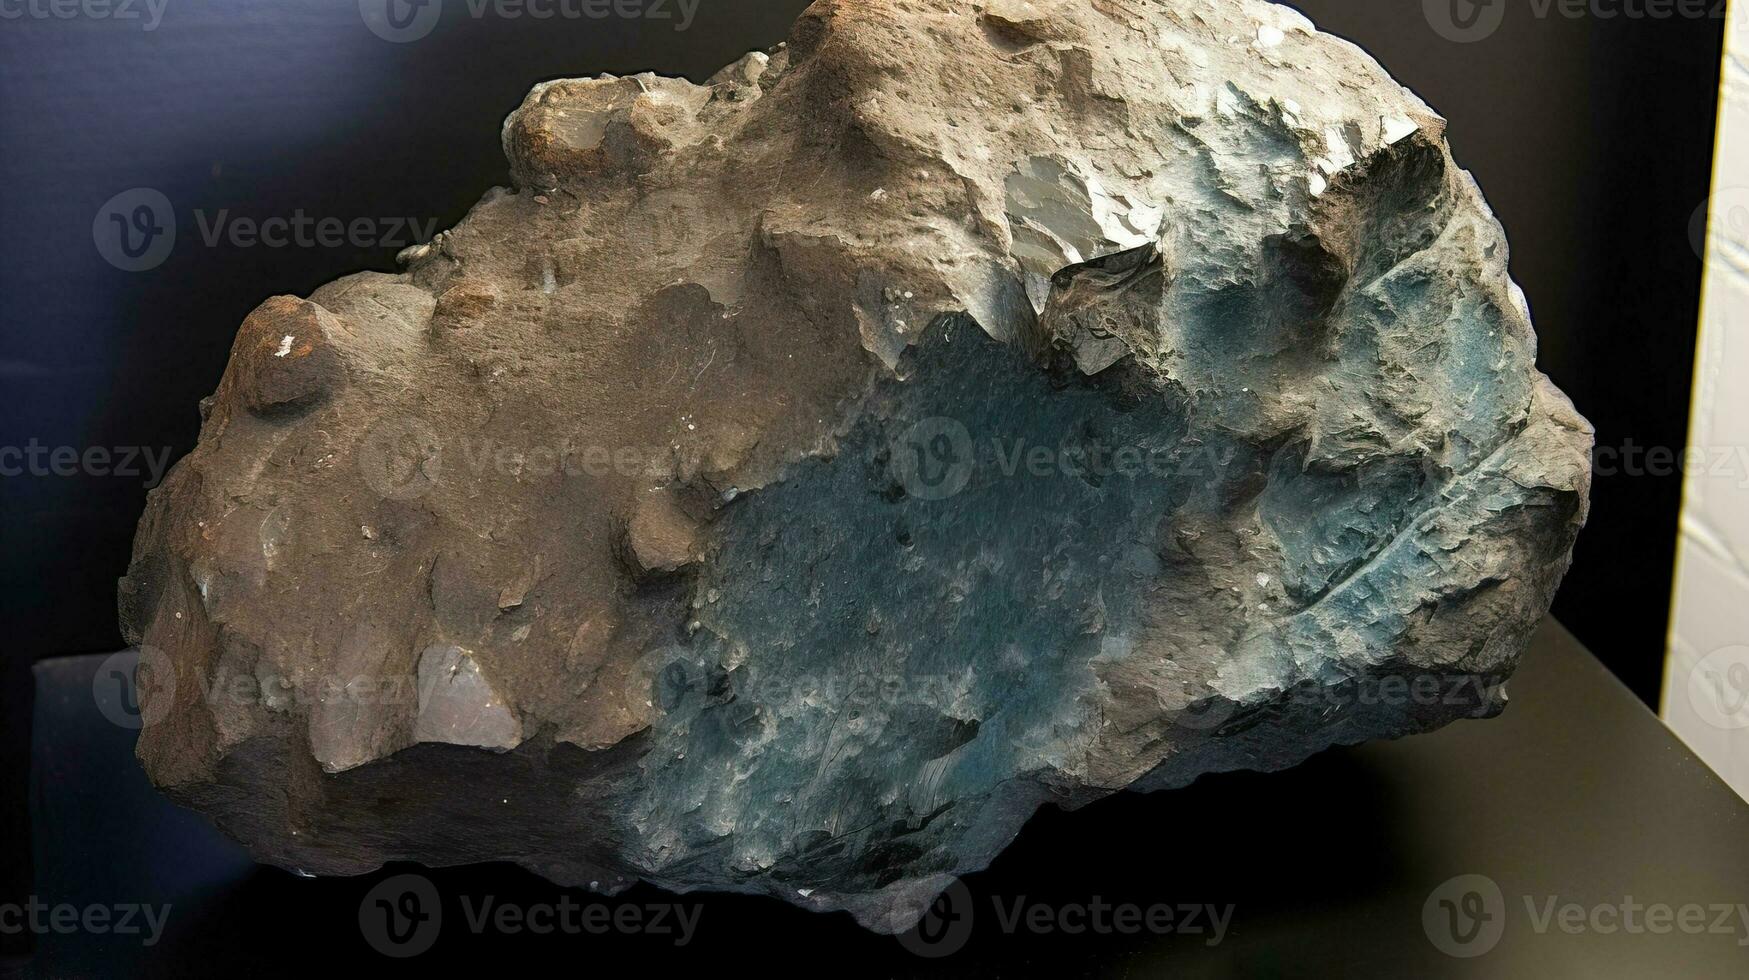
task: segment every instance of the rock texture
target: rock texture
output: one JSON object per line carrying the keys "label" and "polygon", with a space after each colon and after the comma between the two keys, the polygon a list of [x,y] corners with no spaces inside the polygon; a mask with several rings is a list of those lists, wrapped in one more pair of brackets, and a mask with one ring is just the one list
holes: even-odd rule
{"label": "rock texture", "polygon": [[753,53],[702,84],[648,75],[543,82],[503,127],[515,187],[491,191],[459,226],[404,255],[404,274],[356,274],[302,298],[272,298],[244,322],[195,449],[152,496],[120,598],[129,635],[175,665],[138,747],[152,779],[275,863],[322,873],[362,873],[386,861],[514,861],[568,885],[754,891],[901,931],[955,875],[986,866],[1041,804],[1076,806],[1119,790],[1176,787],[1212,770],[1286,767],[1323,748],[1489,714],[1564,570],[1586,510],[1591,430],[1534,366],[1535,342],[1499,227],[1443,142],[1443,121],[1352,45],[1320,34],[1290,9],[1250,0],[821,0],[773,54]]}

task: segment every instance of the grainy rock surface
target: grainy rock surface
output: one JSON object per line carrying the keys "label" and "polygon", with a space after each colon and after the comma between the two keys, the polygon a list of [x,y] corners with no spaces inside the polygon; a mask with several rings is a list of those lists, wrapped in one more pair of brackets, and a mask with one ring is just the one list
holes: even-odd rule
{"label": "grainy rock surface", "polygon": [[1499,227],[1443,142],[1443,121],[1361,52],[1278,5],[1237,0],[821,0],[773,54],[752,53],[703,84],[648,75],[543,82],[503,127],[515,187],[491,191],[459,226],[405,255],[402,275],[356,274],[302,298],[271,298],[244,322],[195,449],[152,496],[120,598],[130,637],[172,666],[138,746],[152,779],[275,863],[322,873],[362,873],[386,861],[515,861],[558,881],[616,891],[642,878],[669,888],[763,892],[896,932],[954,876],[987,865],[1041,803],[1076,806],[1119,790],[1177,787],[1210,770],[1286,767],[1329,745],[1408,734],[1501,708],[1501,686],[1549,603],[1585,515],[1591,430],[1534,366],[1535,342]]}

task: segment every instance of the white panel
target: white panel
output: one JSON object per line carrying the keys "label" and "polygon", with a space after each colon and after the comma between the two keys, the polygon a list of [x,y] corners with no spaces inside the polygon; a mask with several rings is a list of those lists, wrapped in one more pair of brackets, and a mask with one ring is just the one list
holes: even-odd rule
{"label": "white panel", "polygon": [[1663,697],[1663,717],[1696,752],[1744,797],[1749,799],[1749,3],[1731,3],[1717,158],[1705,245],[1707,265],[1676,576],[1676,592]]}

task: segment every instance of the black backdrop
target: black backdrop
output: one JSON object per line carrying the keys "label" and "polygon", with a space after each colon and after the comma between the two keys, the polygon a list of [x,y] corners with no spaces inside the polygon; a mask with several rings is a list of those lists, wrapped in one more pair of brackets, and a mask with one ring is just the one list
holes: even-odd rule
{"label": "black backdrop", "polygon": [[[0,446],[140,447],[181,456],[196,436],[196,402],[216,385],[237,323],[268,294],[301,293],[357,268],[393,269],[394,248],[206,245],[195,216],[408,217],[447,228],[490,186],[508,179],[498,144],[499,123],[534,81],[557,76],[651,69],[700,79],[746,50],[779,42],[805,0],[703,0],[688,31],[675,20],[476,19],[452,0],[434,32],[415,43],[388,43],[364,28],[358,0],[170,0],[154,30],[143,21],[0,19]],[[1450,120],[1450,139],[1505,224],[1542,343],[1542,365],[1596,424],[1605,452],[1683,445],[1700,280],[1691,220],[1707,195],[1722,22],[1714,18],[1570,18],[1513,2],[1490,37],[1463,44],[1433,28],[1437,10],[1414,0],[1305,0],[1297,5],[1323,28],[1356,41]],[[118,647],[113,594],[144,499],[144,476],[0,476],[6,646],[0,656],[14,661]],[[1681,478],[1630,468],[1598,479],[1593,517],[1555,611],[1644,700],[1658,697]],[[92,218],[112,195],[138,186],[162,190],[178,215],[178,246],[159,268],[131,274],[108,265],[93,245]]]}

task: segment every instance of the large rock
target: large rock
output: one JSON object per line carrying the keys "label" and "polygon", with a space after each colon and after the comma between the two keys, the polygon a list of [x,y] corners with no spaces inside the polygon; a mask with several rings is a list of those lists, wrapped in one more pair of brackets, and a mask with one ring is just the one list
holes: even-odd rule
{"label": "large rock", "polygon": [[755,891],[902,930],[953,875],[984,867],[1042,803],[1076,806],[1121,789],[1179,787],[1207,771],[1288,766],[1329,745],[1412,733],[1501,709],[1501,687],[1550,601],[1586,512],[1590,429],[1534,366],[1535,343],[1499,227],[1443,142],[1443,121],[1352,45],[1319,34],[1292,10],[1259,2],[823,0],[803,15],[786,47],[742,59],[702,85],[648,75],[544,82],[503,128],[516,188],[489,192],[461,225],[406,255],[403,275],[356,274],[302,298],[272,298],[246,320],[194,451],[152,496],[120,598],[130,637],[174,663],[174,682],[155,692],[138,750],[155,782],[275,863],[323,873],[362,873],[386,861],[514,861],[565,884]]}

